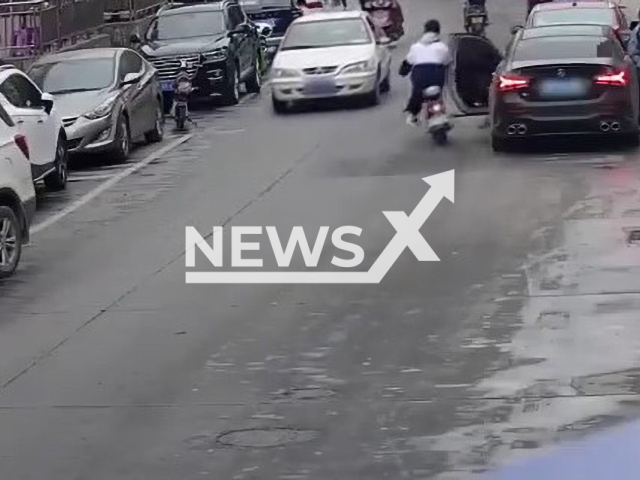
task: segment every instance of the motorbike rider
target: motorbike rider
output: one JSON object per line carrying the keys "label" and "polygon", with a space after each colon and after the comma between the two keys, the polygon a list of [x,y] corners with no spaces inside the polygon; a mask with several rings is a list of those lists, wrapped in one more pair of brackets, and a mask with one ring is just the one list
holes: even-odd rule
{"label": "motorbike rider", "polygon": [[445,82],[445,75],[447,66],[451,61],[450,51],[446,44],[441,41],[440,34],[441,28],[438,20],[433,19],[426,22],[423,35],[420,40],[412,45],[409,52],[400,69],[400,74],[404,76],[411,75],[412,91],[405,111],[407,115],[407,124],[418,125],[418,115],[421,111],[424,100],[423,91],[430,86],[438,86],[442,88]]}
{"label": "motorbike rider", "polygon": [[174,96],[174,100],[171,112],[171,116],[175,116],[175,110],[176,102],[183,101],[187,101],[192,88],[191,78],[188,73],[188,64],[186,60],[181,60],[179,69],[173,84]]}

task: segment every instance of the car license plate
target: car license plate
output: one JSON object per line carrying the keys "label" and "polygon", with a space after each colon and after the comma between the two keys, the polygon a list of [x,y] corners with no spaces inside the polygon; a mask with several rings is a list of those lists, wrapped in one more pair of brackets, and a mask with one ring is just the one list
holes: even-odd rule
{"label": "car license plate", "polygon": [[585,95],[586,91],[586,87],[584,82],[578,79],[554,79],[552,80],[547,80],[541,83],[539,89],[540,94],[547,97],[558,98],[577,97]]}
{"label": "car license plate", "polygon": [[160,81],[160,89],[163,91],[173,91],[174,89],[173,80],[162,80],[164,81]]}
{"label": "car license plate", "polygon": [[310,80],[307,80],[304,87],[305,94],[315,95],[319,95],[334,94],[336,91],[336,85],[334,79],[314,79]]}
{"label": "car license plate", "polygon": [[482,24],[484,20],[483,17],[472,17],[471,22],[474,24]]}

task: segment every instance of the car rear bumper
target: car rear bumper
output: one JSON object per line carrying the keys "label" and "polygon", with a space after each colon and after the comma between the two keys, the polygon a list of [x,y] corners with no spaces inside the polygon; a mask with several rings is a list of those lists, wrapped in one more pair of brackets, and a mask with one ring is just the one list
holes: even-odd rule
{"label": "car rear bumper", "polygon": [[[611,102],[593,101],[564,103],[555,105],[547,103],[538,107],[522,103],[502,104],[498,103],[494,108],[492,116],[493,131],[495,135],[501,137],[570,134],[633,133],[639,130],[635,109],[631,106],[631,102],[626,99],[622,101]],[[514,125],[519,132],[513,133]],[[527,132],[523,133],[522,125]]]}

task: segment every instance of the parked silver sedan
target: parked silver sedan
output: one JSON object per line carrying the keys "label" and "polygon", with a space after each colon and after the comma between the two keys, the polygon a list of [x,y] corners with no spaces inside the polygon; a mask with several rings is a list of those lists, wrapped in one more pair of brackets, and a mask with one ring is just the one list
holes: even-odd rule
{"label": "parked silver sedan", "polygon": [[163,139],[164,120],[162,98],[158,88],[156,69],[133,50],[118,48],[99,48],[73,51],[50,55],[38,60],[28,72],[32,79],[43,89],[56,97],[56,105],[62,116],[68,142],[69,153],[111,153],[116,161],[124,161],[128,157],[133,139],[144,136],[148,142],[159,142]]}

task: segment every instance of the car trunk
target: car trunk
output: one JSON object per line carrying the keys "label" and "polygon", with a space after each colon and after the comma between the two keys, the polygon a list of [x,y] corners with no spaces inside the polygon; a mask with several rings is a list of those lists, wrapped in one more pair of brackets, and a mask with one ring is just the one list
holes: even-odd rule
{"label": "car trunk", "polygon": [[545,102],[579,100],[594,100],[600,97],[606,90],[606,86],[598,85],[594,80],[597,75],[605,73],[607,68],[607,64],[597,63],[568,62],[565,60],[560,60],[555,63],[551,61],[545,61],[545,65],[522,65],[514,64],[513,71],[530,78],[529,88],[519,93],[525,96],[528,102]]}
{"label": "car trunk", "polygon": [[445,88],[445,95],[449,101],[453,103],[459,115],[483,115],[488,113],[488,95],[494,72],[502,57],[498,50],[487,38],[476,35],[460,33],[450,35],[449,45],[453,59],[448,71],[447,84]]}

